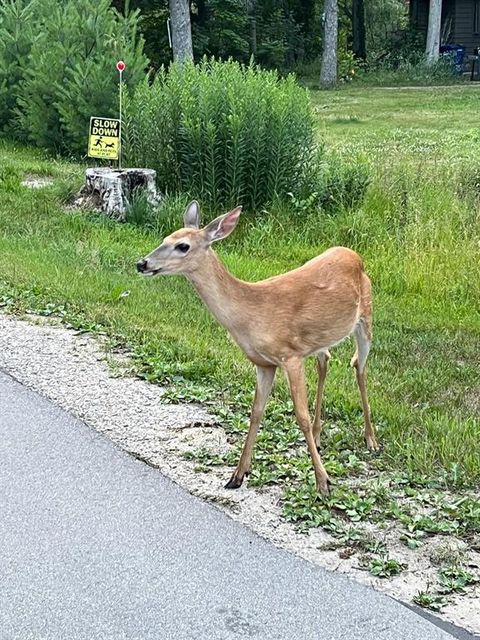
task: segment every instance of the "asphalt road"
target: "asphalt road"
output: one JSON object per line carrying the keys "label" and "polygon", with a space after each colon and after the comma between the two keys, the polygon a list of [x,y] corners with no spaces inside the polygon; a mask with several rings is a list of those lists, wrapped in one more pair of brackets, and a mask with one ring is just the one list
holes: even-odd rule
{"label": "asphalt road", "polygon": [[0,640],[226,640],[243,638],[305,640],[449,640],[452,636],[401,604],[337,574],[331,573],[275,548],[210,505],[194,498],[154,470],[118,449],[106,439],[0,371]]}

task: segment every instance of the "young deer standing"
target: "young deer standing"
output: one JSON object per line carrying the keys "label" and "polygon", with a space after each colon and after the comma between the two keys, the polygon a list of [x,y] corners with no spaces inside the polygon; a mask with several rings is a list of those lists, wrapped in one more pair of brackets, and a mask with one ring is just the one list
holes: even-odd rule
{"label": "young deer standing", "polygon": [[[318,452],[320,443],[322,398],[330,348],[353,333],[358,347],[351,363],[355,368],[363,406],[366,445],[371,451],[378,449],[368,403],[365,376],[365,366],[371,343],[371,285],[360,257],[348,248],[334,247],[295,270],[255,283],[248,283],[237,279],[228,272],[210,247],[212,243],[228,236],[235,228],[241,212],[241,206],[199,228],[200,215],[198,202],[192,201],[184,213],[184,227],[167,237],[159,247],[137,263],[137,270],[145,275],[170,274],[185,274],[216,319],[226,328],[249,359],[256,365],[257,381],[249,429],[239,463],[226,488],[239,488],[250,468],[253,447],[277,368],[281,367],[286,373],[298,423],[305,437],[315,471],[317,490],[324,495],[329,494],[329,479]],[[315,354],[318,373],[318,381],[315,416],[312,426],[309,414],[304,367],[304,358]]]}

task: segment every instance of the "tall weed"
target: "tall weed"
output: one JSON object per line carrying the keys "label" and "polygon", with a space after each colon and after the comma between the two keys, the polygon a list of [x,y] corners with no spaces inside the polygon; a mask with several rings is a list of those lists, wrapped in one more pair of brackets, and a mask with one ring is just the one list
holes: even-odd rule
{"label": "tall weed", "polygon": [[273,201],[276,196],[284,196],[289,192],[298,192],[312,177],[312,160],[317,152],[314,140],[314,117],[307,92],[298,86],[293,76],[282,79],[275,71],[265,71],[254,65],[245,66],[233,61],[222,62],[204,59],[199,65],[172,65],[168,71],[162,69],[153,82],[146,78],[125,101],[124,138],[123,142],[126,159],[131,165],[154,167],[161,191],[173,194],[184,192],[199,197],[209,209],[215,210],[241,203],[249,210],[258,209]]}

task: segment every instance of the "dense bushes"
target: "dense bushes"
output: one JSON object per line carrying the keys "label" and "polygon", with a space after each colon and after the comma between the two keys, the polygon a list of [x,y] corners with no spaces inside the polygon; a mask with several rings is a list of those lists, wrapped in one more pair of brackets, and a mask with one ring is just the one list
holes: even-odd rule
{"label": "dense bushes", "polygon": [[112,9],[108,0],[11,0],[0,7],[0,127],[6,132],[45,148],[77,154],[85,151],[89,116],[94,115],[113,116],[117,114],[118,84],[115,60],[122,57],[128,64],[124,79],[132,88],[143,75],[147,60],[143,54],[143,43],[137,32],[138,15],[134,13],[124,16]]}
{"label": "dense bushes", "polygon": [[313,113],[307,92],[298,86],[293,77],[281,79],[276,72],[262,70],[253,65],[245,67],[235,62],[203,61],[200,65],[171,66],[169,72],[161,71],[151,85],[147,78],[125,102],[124,149],[126,161],[133,165],[147,166],[156,169],[160,190],[170,193],[186,192],[200,198],[210,209],[242,202],[248,209],[263,207],[277,196],[284,196],[289,192],[296,192],[312,179],[311,173],[315,154]]}
{"label": "dense bushes", "polygon": [[363,196],[367,182],[352,168],[326,164],[323,146],[316,144],[314,116],[307,91],[299,86],[292,75],[282,79],[276,71],[266,71],[252,63],[246,66],[231,60],[224,62],[205,59],[197,65],[171,65],[168,70],[160,69],[155,78],[145,75],[146,59],[143,53],[143,40],[137,35],[138,13],[118,13],[108,0],[9,0],[0,6],[0,129],[7,135],[52,151],[70,155],[85,156],[89,116],[115,117],[118,113],[118,79],[114,62],[121,57],[127,62],[123,141],[125,163],[156,169],[160,191],[174,195],[185,194],[201,199],[202,204],[214,211],[240,202],[248,210],[259,211],[277,200],[309,202],[311,208],[356,204]]}
{"label": "dense bushes", "polygon": [[423,52],[419,52],[416,56],[412,54],[409,58],[399,58],[395,61],[386,59],[369,66],[366,73],[359,74],[358,79],[363,83],[378,86],[409,85],[418,85],[425,86],[463,82],[464,78],[461,74],[456,73],[452,58],[448,55],[441,56],[434,64],[429,64]]}

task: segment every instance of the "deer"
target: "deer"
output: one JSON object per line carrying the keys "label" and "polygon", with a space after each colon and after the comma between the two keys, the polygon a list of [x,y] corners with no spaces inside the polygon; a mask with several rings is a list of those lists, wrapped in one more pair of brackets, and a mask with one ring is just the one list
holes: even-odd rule
{"label": "deer", "polygon": [[[212,244],[229,236],[237,225],[242,208],[237,207],[200,228],[200,208],[197,201],[192,201],[185,210],[183,217],[184,226],[165,238],[160,245],[137,263],[137,272],[146,276],[184,274],[215,318],[228,332],[246,356],[256,366],[256,386],[248,431],[237,467],[224,488],[239,489],[250,470],[254,446],[267,401],[272,389],[277,369],[282,369],[286,376],[297,422],[304,436],[314,469],[317,495],[328,496],[330,492],[330,480],[319,453],[322,428],[322,400],[331,348],[353,335],[356,342],[356,350],[350,364],[354,368],[363,408],[364,436],[367,448],[373,452],[379,449],[371,419],[366,382],[366,364],[372,340],[372,287],[360,256],[351,249],[340,247],[330,248],[296,269],[258,282],[248,282],[238,279],[228,271],[212,248]],[[310,417],[305,372],[305,358],[315,356],[318,377],[313,424]]]}

